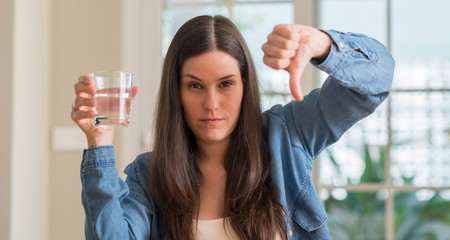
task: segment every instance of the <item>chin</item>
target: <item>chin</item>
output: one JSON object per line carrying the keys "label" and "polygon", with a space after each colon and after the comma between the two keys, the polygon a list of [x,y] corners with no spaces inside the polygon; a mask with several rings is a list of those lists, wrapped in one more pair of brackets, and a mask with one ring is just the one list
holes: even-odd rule
{"label": "chin", "polygon": [[220,142],[225,140],[225,138],[222,138],[218,137],[216,138],[204,138],[203,141],[210,143],[215,143]]}
{"label": "chin", "polygon": [[201,137],[201,140],[205,142],[212,143],[222,142],[223,141],[227,139],[227,136],[217,135],[208,135],[210,136],[205,136]]}

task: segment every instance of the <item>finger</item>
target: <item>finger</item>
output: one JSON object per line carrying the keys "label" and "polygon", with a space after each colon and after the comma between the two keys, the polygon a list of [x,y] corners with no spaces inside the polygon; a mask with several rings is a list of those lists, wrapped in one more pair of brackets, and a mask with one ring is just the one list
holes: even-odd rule
{"label": "finger", "polygon": [[140,89],[136,86],[132,86],[132,99],[134,99],[134,98],[137,94],[139,90]]}
{"label": "finger", "polygon": [[301,80],[301,76],[300,72],[294,71],[291,74],[290,72],[290,77],[289,84],[291,93],[295,100],[296,99],[297,101],[301,101],[303,100],[303,96],[300,82]]}
{"label": "finger", "polygon": [[[86,110],[86,109],[94,107],[96,103],[96,100],[92,98],[89,98],[77,97],[74,102],[73,107],[72,105],[73,110]],[[87,107],[89,108],[86,108]]]}
{"label": "finger", "polygon": [[74,122],[78,124],[80,120],[92,118],[95,116],[95,111],[83,111],[73,110],[71,113],[71,117]]}
{"label": "finger", "polygon": [[78,97],[80,95],[84,97],[91,97],[88,95],[91,95],[95,93],[94,81],[93,80],[90,76],[86,75],[85,75],[78,77],[78,81],[74,86],[76,94]]}
{"label": "finger", "polygon": [[279,24],[274,27],[274,31],[272,33],[276,35],[279,35],[287,39],[298,42],[300,38],[299,31],[300,33],[301,25],[295,24]]}
{"label": "finger", "polygon": [[311,53],[310,49],[306,46],[305,45],[301,45],[297,51],[296,55],[291,62],[289,66],[288,70],[290,74],[290,78],[289,83],[291,92],[293,96],[296,100],[301,101],[303,100],[303,96],[301,88],[301,78],[305,70],[307,65],[311,59]]}
{"label": "finger", "polygon": [[86,75],[82,75],[84,76],[80,76],[78,79],[78,82],[83,83],[87,85],[93,85],[93,80],[90,76]]}
{"label": "finger", "polygon": [[290,64],[291,60],[289,59],[284,59],[276,58],[265,55],[263,58],[263,62],[268,66],[274,69],[286,69]]}
{"label": "finger", "polygon": [[82,82],[77,82],[74,86],[74,91],[75,89],[76,96],[83,97],[88,98],[86,97],[91,97],[96,91],[95,87],[93,85],[89,85]]}
{"label": "finger", "polygon": [[262,49],[265,55],[272,57],[280,58],[285,59],[289,59],[295,56],[296,51],[295,50],[295,49],[290,50],[286,50],[266,43],[262,47]]}
{"label": "finger", "polygon": [[275,47],[287,50],[295,50],[298,48],[299,42],[298,44],[299,39],[297,40],[291,40],[282,36],[275,34],[271,34],[268,36],[268,40],[267,43],[271,46],[275,46]]}

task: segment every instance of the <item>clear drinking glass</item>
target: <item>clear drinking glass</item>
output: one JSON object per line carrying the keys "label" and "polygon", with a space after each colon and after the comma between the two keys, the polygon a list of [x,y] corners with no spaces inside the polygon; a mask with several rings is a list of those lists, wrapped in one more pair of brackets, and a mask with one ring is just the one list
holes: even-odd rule
{"label": "clear drinking glass", "polygon": [[102,71],[91,73],[88,75],[93,79],[97,92],[91,97],[96,99],[96,114],[94,118],[94,125],[115,125],[128,126],[130,122],[131,92],[132,81],[133,77],[132,73],[119,71]]}

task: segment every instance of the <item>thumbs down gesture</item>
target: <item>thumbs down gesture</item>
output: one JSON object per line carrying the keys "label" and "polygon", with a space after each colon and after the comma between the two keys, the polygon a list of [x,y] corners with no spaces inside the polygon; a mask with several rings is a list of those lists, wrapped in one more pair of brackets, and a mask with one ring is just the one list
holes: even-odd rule
{"label": "thumbs down gesture", "polygon": [[291,93],[296,100],[301,101],[303,100],[303,96],[301,88],[301,78],[306,67],[312,58],[318,59],[320,61],[326,58],[330,50],[332,41],[329,35],[315,28],[297,24],[281,24],[275,26],[272,32],[268,35],[267,42],[263,44],[262,49],[264,53],[263,60],[265,64],[274,69],[284,69],[290,74],[289,84]]}

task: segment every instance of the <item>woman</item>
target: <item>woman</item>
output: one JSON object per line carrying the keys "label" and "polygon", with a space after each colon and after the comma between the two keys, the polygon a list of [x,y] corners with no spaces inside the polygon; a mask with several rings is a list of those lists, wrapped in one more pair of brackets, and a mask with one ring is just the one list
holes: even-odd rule
{"label": "woman", "polygon": [[[128,176],[125,183],[118,177],[112,143],[113,129],[95,128],[92,123],[94,101],[89,97],[95,92],[90,77],[82,76],[74,87],[77,93],[71,117],[86,134],[89,147],[84,153],[81,168],[81,176],[83,188],[82,199],[86,214],[86,239],[330,239],[325,221],[327,216],[313,187],[310,174],[312,162],[323,149],[337,141],[344,132],[356,122],[370,114],[388,95],[393,75],[394,61],[382,44],[365,36],[331,31],[323,32],[311,27],[296,25],[277,25],[263,46],[265,64],[273,68],[287,70],[290,74],[291,91],[296,100],[284,106],[278,105],[261,114],[257,77],[250,53],[240,33],[231,21],[221,16],[200,16],[185,23],[176,34],[170,46],[164,63],[156,114],[155,139],[152,153],[142,154],[124,170]],[[300,77],[308,62],[331,75],[320,89],[314,90],[303,99],[300,88]],[[133,97],[137,92],[137,88],[133,88]]]}

